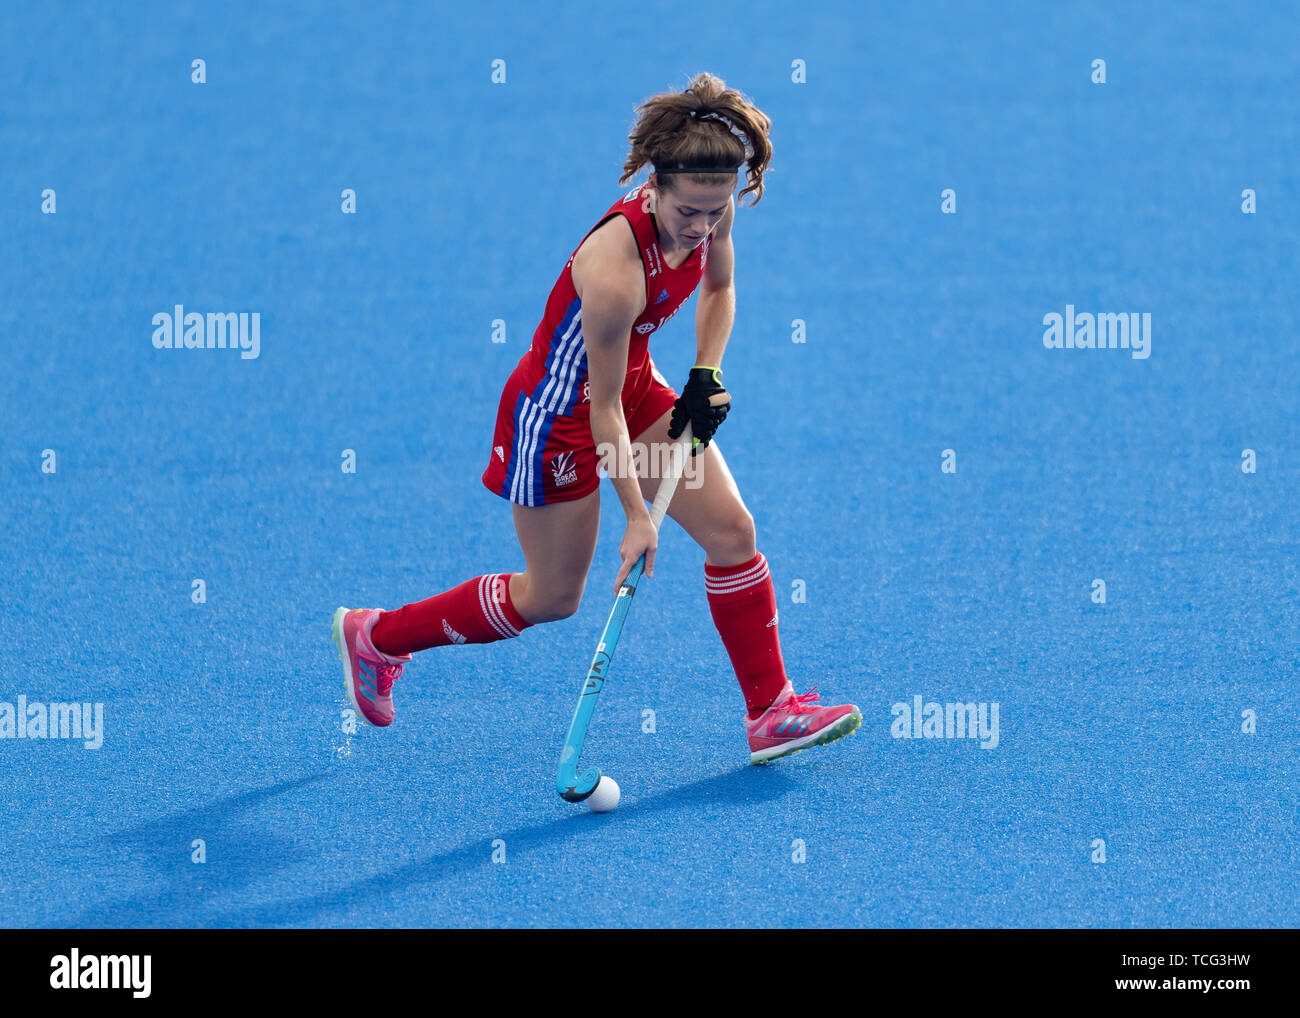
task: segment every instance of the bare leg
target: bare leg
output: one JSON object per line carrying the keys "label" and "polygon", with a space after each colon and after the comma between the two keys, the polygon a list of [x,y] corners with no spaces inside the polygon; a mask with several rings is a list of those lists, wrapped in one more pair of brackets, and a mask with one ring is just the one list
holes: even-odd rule
{"label": "bare leg", "polygon": [[509,594],[514,607],[525,620],[534,624],[566,618],[577,612],[595,550],[599,526],[600,494],[598,489],[582,499],[537,507],[512,506],[516,531],[526,564],[525,571],[511,576]]}
{"label": "bare leg", "polygon": [[[667,513],[706,551],[706,563],[717,566],[730,566],[747,562],[756,555],[754,520],[744,504],[736,484],[720,452],[712,443],[696,457],[699,487],[692,487],[684,477],[679,485]],[[671,415],[670,411],[634,440],[654,451],[657,443],[669,443],[668,431]],[[659,485],[657,477],[642,477],[639,482],[643,496],[652,501]],[[656,463],[660,457],[652,455],[647,460]]]}

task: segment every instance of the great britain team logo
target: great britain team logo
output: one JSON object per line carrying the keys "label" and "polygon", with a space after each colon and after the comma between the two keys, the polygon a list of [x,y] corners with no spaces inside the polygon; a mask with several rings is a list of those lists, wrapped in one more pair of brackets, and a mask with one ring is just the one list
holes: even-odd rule
{"label": "great britain team logo", "polygon": [[554,482],[557,488],[574,483],[577,479],[577,471],[573,463],[573,452],[564,452],[556,454],[553,458],[552,467]]}

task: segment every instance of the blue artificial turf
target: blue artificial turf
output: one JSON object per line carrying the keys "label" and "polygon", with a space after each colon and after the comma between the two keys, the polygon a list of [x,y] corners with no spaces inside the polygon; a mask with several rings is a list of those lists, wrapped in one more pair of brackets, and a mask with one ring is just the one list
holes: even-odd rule
{"label": "blue artificial turf", "polygon": [[[1268,926],[1300,923],[1297,901],[1297,302],[1300,16],[1273,3],[933,4],[422,4],[28,4],[0,32],[0,481],[0,700],[102,702],[104,744],[0,739],[0,926]],[[797,685],[863,708],[855,737],[765,769],[748,767],[739,693],[704,600],[702,551],[671,524],[634,607],[588,742],[588,757],[621,782],[621,808],[601,817],[559,801],[552,786],[557,753],[612,594],[622,516],[607,484],[600,544],[580,613],[510,642],[421,653],[397,685],[397,724],[347,737],[330,618],[336,605],[398,607],[484,573],[522,569],[508,505],[482,488],[498,396],[570,251],[615,198],[634,104],[707,68],[750,95],[773,119],[776,158],[763,203],[736,218],[738,314],[724,366],[735,407],[718,438],[756,522],[778,594],[785,662]],[[151,316],[174,306],[261,313],[261,356],[153,349]],[[1152,314],[1152,355],[1044,348],[1044,314],[1077,310]],[[893,738],[893,704],[923,701],[998,703],[999,741]],[[679,388],[694,357],[693,314],[683,313],[652,339],[656,363]],[[356,189],[357,214],[341,214],[342,189]]]}

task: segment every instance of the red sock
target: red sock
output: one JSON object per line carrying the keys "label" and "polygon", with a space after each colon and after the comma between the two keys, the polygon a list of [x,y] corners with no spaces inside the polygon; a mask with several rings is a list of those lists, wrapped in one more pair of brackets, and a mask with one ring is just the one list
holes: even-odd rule
{"label": "red sock", "polygon": [[713,619],[731,660],[750,714],[764,710],[773,703],[787,681],[779,644],[776,597],[765,557],[757,552],[754,558],[743,564],[723,567],[705,564],[707,596]]}
{"label": "red sock", "polygon": [[452,644],[483,644],[517,636],[531,625],[518,614],[510,600],[509,579],[514,574],[488,574],[468,581],[439,595],[381,614],[371,633],[372,640],[381,653],[400,655]]}

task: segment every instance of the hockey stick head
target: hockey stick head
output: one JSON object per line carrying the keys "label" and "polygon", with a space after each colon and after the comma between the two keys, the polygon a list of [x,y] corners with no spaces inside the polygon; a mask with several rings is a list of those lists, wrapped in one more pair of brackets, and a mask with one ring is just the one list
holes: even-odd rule
{"label": "hockey stick head", "polygon": [[579,775],[576,768],[577,760],[562,760],[557,777],[557,790],[561,797],[572,804],[582,802],[593,794],[601,779],[601,771],[596,767],[589,767]]}

